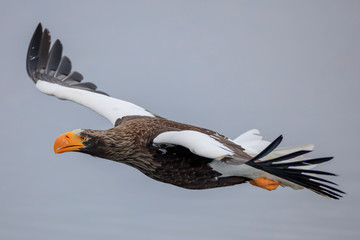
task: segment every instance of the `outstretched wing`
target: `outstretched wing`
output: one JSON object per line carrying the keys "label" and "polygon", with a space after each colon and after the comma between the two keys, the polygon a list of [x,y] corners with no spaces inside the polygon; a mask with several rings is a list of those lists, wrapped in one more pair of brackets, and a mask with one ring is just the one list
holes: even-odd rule
{"label": "outstretched wing", "polygon": [[64,100],[69,100],[82,105],[98,113],[115,125],[116,120],[125,116],[132,116],[134,115],[155,117],[156,115],[132,103],[111,97],[104,92],[97,90],[97,86],[90,82],[82,82],[83,76],[79,73],[75,71],[71,71],[71,61],[66,56],[62,56],[62,43],[57,39],[49,52],[51,40],[48,29],[43,30],[40,22],[34,33],[29,46],[27,55],[26,64],[27,72],[30,78],[35,82],[37,89],[46,94],[51,95]]}

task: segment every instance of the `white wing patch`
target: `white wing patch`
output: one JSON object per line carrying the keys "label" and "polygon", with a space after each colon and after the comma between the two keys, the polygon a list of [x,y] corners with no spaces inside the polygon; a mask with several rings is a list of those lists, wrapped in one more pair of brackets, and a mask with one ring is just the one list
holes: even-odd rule
{"label": "white wing patch", "polygon": [[197,131],[187,130],[182,131],[172,131],[161,133],[152,141],[156,144],[170,144],[179,145],[187,148],[193,153],[200,156],[212,159],[220,159],[226,156],[230,156],[234,154],[234,152],[223,144],[211,136]]}
{"label": "white wing patch", "polygon": [[114,98],[101,94],[80,89],[63,86],[53,83],[45,82],[47,81],[38,80],[36,84],[36,88],[42,92],[46,94],[55,96],[60,99],[69,100],[82,105],[96,112],[104,117],[110,121],[114,125],[117,119],[126,116],[134,115],[155,117],[154,115],[141,107],[129,102]]}
{"label": "white wing patch", "polygon": [[269,141],[265,141],[260,134],[260,131],[256,129],[252,129],[242,134],[238,137],[233,140],[233,142],[239,145],[244,148],[245,153],[246,153],[253,157],[259,153],[269,145],[270,143]]}

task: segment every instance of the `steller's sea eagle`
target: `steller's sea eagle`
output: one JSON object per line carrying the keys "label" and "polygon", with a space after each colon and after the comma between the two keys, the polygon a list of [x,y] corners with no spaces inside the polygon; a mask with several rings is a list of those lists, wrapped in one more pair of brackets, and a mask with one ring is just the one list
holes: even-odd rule
{"label": "steller's sea eagle", "polygon": [[111,97],[104,92],[98,91],[96,85],[90,82],[82,82],[83,76],[79,73],[71,70],[71,62],[66,56],[62,56],[62,44],[57,39],[50,50],[50,32],[39,24],[36,29],[29,45],[26,62],[27,73],[36,85],[37,89],[46,94],[55,96],[60,99],[69,100],[82,105],[98,113],[110,121],[115,126],[107,130],[78,129],[62,134],[55,140],[54,147],[55,154],[71,151],[76,151],[127,164],[139,170],[146,175],[156,180],[189,189],[206,189],[234,185],[248,182],[256,186],[269,190],[275,190],[279,185],[299,189],[306,188],[328,198],[339,199],[344,192],[334,187],[335,183],[319,177],[319,175],[336,175],[332,173],[311,169],[318,164],[331,160],[332,157],[309,159],[302,156],[313,150],[314,146],[310,144],[284,148],[277,148],[282,140],[282,135],[271,143],[262,139],[258,130],[254,129],[247,132],[232,140],[216,132],[203,128],[168,120],[132,103]]}

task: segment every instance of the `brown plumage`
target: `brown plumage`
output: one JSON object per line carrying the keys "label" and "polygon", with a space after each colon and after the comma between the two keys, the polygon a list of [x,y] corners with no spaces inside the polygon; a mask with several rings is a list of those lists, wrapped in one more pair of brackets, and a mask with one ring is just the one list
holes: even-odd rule
{"label": "brown plumage", "polygon": [[79,151],[95,156],[123,163],[136,168],[146,175],[156,180],[189,189],[205,189],[226,186],[242,183],[250,179],[242,177],[232,177],[218,178],[221,174],[215,171],[208,165],[213,159],[205,158],[194,154],[185,147],[168,144],[154,144],[153,139],[161,133],[169,131],[192,130],[215,136],[216,135],[225,144],[236,151],[246,159],[250,161],[251,157],[242,151],[240,147],[221,135],[215,132],[210,130],[176,122],[161,118],[145,117],[139,116],[133,117],[125,117],[118,121],[118,125],[111,129],[102,131],[94,130],[82,130],[81,135],[85,135],[89,137],[89,143],[90,147],[85,147]]}
{"label": "brown plumage", "polygon": [[236,140],[231,140],[216,132],[198,127],[168,120],[134,104],[111,97],[107,94],[98,90],[95,84],[88,82],[80,82],[84,79],[81,74],[71,70],[71,63],[69,59],[62,55],[62,44],[57,39],[50,51],[50,36],[48,31],[39,24],[35,31],[29,46],[26,65],[28,74],[41,92],[80,104],[98,113],[106,118],[113,124],[114,128],[103,130],[80,129],[65,133],[57,138],[54,145],[55,154],[71,151],[76,151],[119,162],[132,166],[153,179],[188,189],[204,189],[227,186],[243,183],[247,181],[259,187],[269,190],[273,190],[280,185],[291,187],[295,189],[307,188],[323,196],[335,199],[340,198],[343,192],[331,186],[336,184],[315,175],[335,175],[327,172],[311,170],[315,165],[331,160],[331,157],[312,159],[302,157],[313,149],[313,145],[306,145],[277,149],[282,139],[282,135],[271,143],[263,140],[259,134],[258,130],[251,130],[241,135]]}

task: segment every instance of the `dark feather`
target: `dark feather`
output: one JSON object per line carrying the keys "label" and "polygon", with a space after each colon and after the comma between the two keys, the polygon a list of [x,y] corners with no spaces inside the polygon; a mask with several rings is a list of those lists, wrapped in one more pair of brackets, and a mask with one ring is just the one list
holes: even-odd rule
{"label": "dark feather", "polygon": [[[293,167],[322,163],[328,161],[332,159],[332,157],[329,157],[313,159],[301,160],[294,162],[281,163],[281,161],[287,160],[295,157],[300,156],[310,151],[298,151],[293,153],[269,160],[265,161],[249,161],[245,163],[253,167],[264,171],[293,183],[297,184],[301,186],[309,189],[317,193],[334,199],[338,199],[342,196],[338,193],[345,194],[344,192],[324,183],[336,184],[332,182],[325,179],[314,176],[314,174],[319,175],[336,176],[335,174],[323,171],[295,168]],[[263,157],[269,153],[262,155]],[[272,144],[268,145],[271,146]]]}
{"label": "dark feather", "polygon": [[[325,162],[326,162],[332,159],[332,157],[327,157],[323,158],[309,159],[293,162],[283,163],[276,163],[272,166],[279,168],[283,168],[297,166],[303,166],[311,164],[319,164]],[[268,161],[265,162],[269,163]]]}
{"label": "dark feather", "polygon": [[[344,192],[340,190],[325,184],[318,182],[320,178],[316,177],[318,181],[314,181],[311,179],[315,179],[311,176],[302,174],[301,175],[297,174],[293,174],[286,171],[280,171],[276,173],[278,176],[295,183],[306,188],[308,188],[320,194],[322,194],[335,199],[339,199],[339,197],[343,197],[338,193],[346,194]],[[320,180],[324,182],[327,182],[322,179]]]}
{"label": "dark feather", "polygon": [[342,196],[338,193],[345,194],[344,192],[324,183],[336,184],[332,182],[325,179],[320,178],[314,175],[319,175],[336,176],[336,174],[331,173],[323,171],[314,170],[297,168],[296,167],[322,163],[328,161],[332,159],[332,157],[326,157],[322,158],[310,159],[301,160],[293,162],[282,162],[305,154],[311,151],[304,150],[298,151],[265,161],[255,161],[259,160],[267,155],[277,147],[280,143],[282,139],[282,135],[274,141],[264,150],[262,152],[246,163],[248,165],[289,181],[296,184],[309,189],[317,193],[334,199],[338,199]]}
{"label": "dark feather", "polygon": [[46,74],[50,74],[51,71],[56,71],[60,63],[62,54],[62,45],[59,40],[56,40],[50,51],[49,55],[49,59],[46,68]]}
{"label": "dark feather", "polygon": [[74,82],[77,83],[75,82],[80,82],[84,79],[83,78],[82,74],[79,73],[75,71],[72,72],[72,73],[62,80],[62,82],[66,84],[67,83]]}
{"label": "dark feather", "polygon": [[247,162],[255,162],[255,161],[260,159],[264,157],[274,150],[281,142],[283,138],[281,134],[277,139],[276,139],[266,148],[256,156]]}
{"label": "dark feather", "polygon": [[49,51],[51,40],[51,38],[47,29],[45,29],[42,35],[41,40],[39,51],[38,55],[39,55],[37,70],[45,69],[48,61]]}
{"label": "dark feather", "polygon": [[[328,172],[316,170],[303,169],[299,169],[287,168],[288,173],[289,172],[301,174],[299,173],[306,173],[315,174],[331,176],[337,176],[336,174]],[[281,170],[284,170],[282,167]]]}
{"label": "dark feather", "polygon": [[301,151],[296,151],[296,152],[284,155],[270,160],[264,161],[261,162],[264,164],[270,164],[275,163],[277,162],[291,159],[305,154],[310,152],[312,151],[303,150],[299,150]]}
{"label": "dark feather", "polygon": [[65,76],[69,75],[71,71],[71,62],[68,57],[64,56],[63,56],[60,62],[59,66],[56,71],[54,77],[57,78],[63,76],[61,75]]}
{"label": "dark feather", "polygon": [[334,199],[338,199],[343,196],[337,193],[346,194],[340,190],[330,186],[321,182],[333,183],[329,181],[315,176],[308,175],[305,173],[313,173],[329,175],[334,175],[334,174],[323,172],[318,171],[302,170],[298,170],[294,171],[294,169],[278,169],[271,166],[261,166],[261,162],[250,166],[252,166],[284,179],[301,186],[312,190],[317,193]]}
{"label": "dark feather", "polygon": [[37,68],[39,56],[38,55],[40,47],[41,40],[42,34],[42,27],[41,23],[39,23],[34,33],[30,42],[27,54],[26,63],[27,72],[30,78],[32,78],[35,83],[36,81],[33,76],[33,74]]}
{"label": "dark feather", "polygon": [[51,41],[48,29],[43,30],[40,22],[33,35],[28,49],[27,56],[26,67],[28,75],[30,76],[35,83],[39,80],[46,81],[68,87],[76,88],[101,94],[108,95],[107,93],[96,90],[96,85],[90,82],[84,83],[78,83],[83,80],[83,76],[80,73],[75,71],[71,72],[71,60],[65,56],[62,56],[63,47],[60,41],[56,40],[49,53]]}

